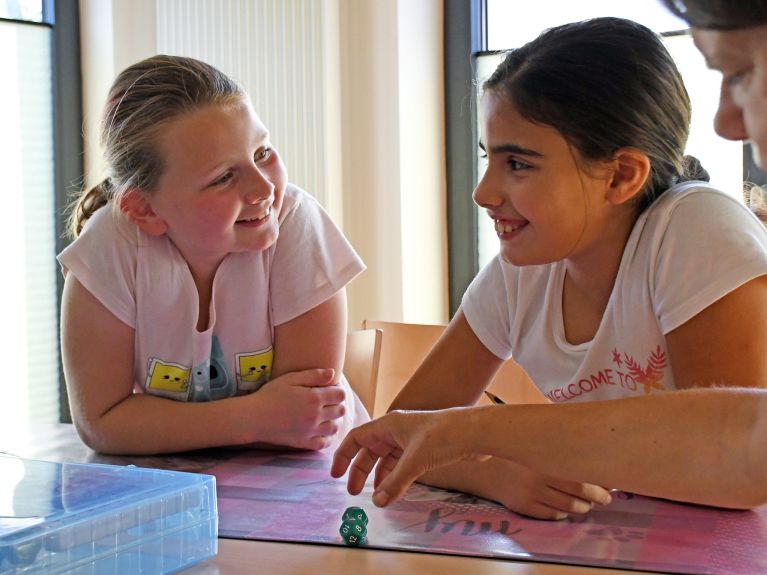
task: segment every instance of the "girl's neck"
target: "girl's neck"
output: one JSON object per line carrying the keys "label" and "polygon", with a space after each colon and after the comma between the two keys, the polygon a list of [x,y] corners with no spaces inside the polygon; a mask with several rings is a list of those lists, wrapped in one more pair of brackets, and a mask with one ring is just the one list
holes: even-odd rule
{"label": "girl's neck", "polygon": [[218,268],[221,262],[214,265],[200,266],[194,266],[188,262],[188,266],[197,290],[198,298],[198,316],[196,328],[198,332],[202,332],[208,329],[210,320],[210,308],[212,297],[214,279]]}
{"label": "girl's neck", "polygon": [[565,260],[565,273],[562,292],[562,313],[566,340],[574,345],[592,340],[598,329],[613,290],[620,267],[625,248],[637,218],[636,214],[629,214],[625,217],[613,220],[614,224],[604,231],[593,248],[577,256]]}

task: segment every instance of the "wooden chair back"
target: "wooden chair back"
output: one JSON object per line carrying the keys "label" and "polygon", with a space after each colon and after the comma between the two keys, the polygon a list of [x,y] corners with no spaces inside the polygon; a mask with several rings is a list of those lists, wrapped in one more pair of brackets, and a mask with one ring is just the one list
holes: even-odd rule
{"label": "wooden chair back", "polygon": [[[446,326],[365,320],[363,324],[363,329],[378,329],[382,331],[382,336],[377,383],[371,416],[378,417],[385,414],[391,403],[442,334]],[[521,367],[514,360],[508,360],[503,365],[487,389],[507,403],[547,403],[546,399],[535,386]],[[490,400],[484,396],[478,404],[490,404]]]}
{"label": "wooden chair back", "polygon": [[347,337],[344,366],[343,371],[351,387],[359,397],[368,412],[372,417],[375,398],[381,353],[382,333],[380,329],[370,328],[372,329],[352,330],[347,331]]}

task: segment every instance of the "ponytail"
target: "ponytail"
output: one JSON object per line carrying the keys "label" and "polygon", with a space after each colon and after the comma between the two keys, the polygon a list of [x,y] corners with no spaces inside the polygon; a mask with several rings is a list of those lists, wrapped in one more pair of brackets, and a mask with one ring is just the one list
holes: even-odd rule
{"label": "ponytail", "polygon": [[682,176],[679,180],[679,182],[692,181],[701,181],[710,182],[710,175],[697,158],[687,154],[683,159],[683,172]]}
{"label": "ponytail", "polygon": [[68,219],[68,230],[70,238],[73,239],[79,236],[87,220],[99,209],[104,206],[109,202],[113,189],[110,179],[106,178],[100,183],[89,190],[81,192],[80,194],[71,205],[71,212]]}

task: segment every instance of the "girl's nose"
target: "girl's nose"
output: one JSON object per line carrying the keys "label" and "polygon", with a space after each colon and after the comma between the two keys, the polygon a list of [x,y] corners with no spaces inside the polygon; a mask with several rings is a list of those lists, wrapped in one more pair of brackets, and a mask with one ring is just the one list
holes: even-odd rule
{"label": "girl's nose", "polygon": [[749,138],[745,128],[743,120],[742,109],[733,100],[729,89],[726,85],[722,84],[720,92],[720,97],[719,106],[715,116],[714,125],[715,131],[724,138],[731,140],[745,140]]}
{"label": "girl's nose", "polygon": [[487,170],[475,188],[472,195],[474,203],[483,208],[498,207],[502,202],[501,196],[493,191],[493,187]]}
{"label": "girl's nose", "polygon": [[273,195],[274,185],[269,179],[257,166],[253,166],[251,172],[251,176],[246,183],[244,194],[244,201],[249,204],[256,204],[264,200],[269,198]]}

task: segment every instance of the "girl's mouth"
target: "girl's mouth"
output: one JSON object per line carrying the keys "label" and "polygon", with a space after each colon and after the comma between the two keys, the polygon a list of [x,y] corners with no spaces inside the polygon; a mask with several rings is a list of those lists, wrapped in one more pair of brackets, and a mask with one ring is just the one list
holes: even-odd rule
{"label": "girl's mouth", "polygon": [[265,210],[261,213],[252,218],[240,219],[235,222],[237,223],[251,223],[260,222],[266,219],[270,216],[271,212],[271,206]]}
{"label": "girl's mouth", "polygon": [[494,227],[496,232],[498,235],[511,233],[516,231],[528,224],[524,221],[514,221],[514,222],[499,220],[495,219],[494,222]]}

